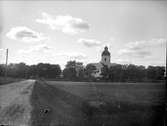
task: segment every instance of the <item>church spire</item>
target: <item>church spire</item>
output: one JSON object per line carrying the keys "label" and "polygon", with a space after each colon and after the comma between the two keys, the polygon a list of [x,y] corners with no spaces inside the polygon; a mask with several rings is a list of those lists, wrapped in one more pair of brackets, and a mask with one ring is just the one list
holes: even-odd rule
{"label": "church spire", "polygon": [[106,45],[104,48],[104,52],[103,50],[101,57],[102,55],[101,59],[101,63],[108,66],[109,67],[111,65],[110,60],[110,52],[108,51],[108,47]]}
{"label": "church spire", "polygon": [[102,53],[102,56],[110,56],[110,52],[108,51],[108,47],[106,46],[105,45],[104,50]]}

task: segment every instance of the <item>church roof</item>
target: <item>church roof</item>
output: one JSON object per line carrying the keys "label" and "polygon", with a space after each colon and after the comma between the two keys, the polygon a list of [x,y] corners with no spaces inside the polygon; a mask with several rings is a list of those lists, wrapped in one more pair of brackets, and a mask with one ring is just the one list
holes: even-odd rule
{"label": "church roof", "polygon": [[104,56],[110,56],[110,51],[109,53],[107,45],[104,49],[103,53],[102,51],[102,56],[106,55]]}

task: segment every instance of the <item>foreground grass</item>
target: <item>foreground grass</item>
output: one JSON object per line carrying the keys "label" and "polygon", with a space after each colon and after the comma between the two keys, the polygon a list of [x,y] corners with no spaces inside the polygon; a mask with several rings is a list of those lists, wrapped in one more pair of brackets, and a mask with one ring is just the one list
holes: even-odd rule
{"label": "foreground grass", "polygon": [[9,83],[16,82],[24,80],[25,79],[15,78],[10,77],[4,78],[6,77],[0,77],[0,85],[7,84]]}
{"label": "foreground grass", "polygon": [[30,80],[23,81],[14,83],[0,86],[0,124],[12,124],[8,126],[16,126],[24,124],[26,126],[30,123],[30,126],[155,126],[164,126],[164,116],[165,90],[165,84],[159,83],[106,83],[72,82],[60,82],[54,81],[50,82]]}
{"label": "foreground grass", "polygon": [[82,112],[86,114],[89,121],[90,126],[155,126],[163,126],[164,116],[165,106],[164,108],[165,98],[165,84],[159,83],[95,83],[83,82],[79,83],[75,82],[75,83],[71,82],[65,83],[67,82],[47,82],[50,84],[72,94],[81,98],[85,100],[85,101],[82,106]]}

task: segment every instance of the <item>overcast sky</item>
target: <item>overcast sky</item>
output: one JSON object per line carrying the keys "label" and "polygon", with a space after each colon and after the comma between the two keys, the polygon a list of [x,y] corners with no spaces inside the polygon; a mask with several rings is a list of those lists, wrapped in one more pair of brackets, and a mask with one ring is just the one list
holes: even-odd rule
{"label": "overcast sky", "polygon": [[68,60],[72,60],[81,61],[85,64],[99,62],[101,59],[101,53],[105,45],[107,45],[111,54],[111,62],[124,64],[131,63],[138,65],[166,65],[167,20],[167,2],[163,1],[146,1],[142,2],[138,1],[134,2],[130,1],[77,1],[62,1],[64,2],[56,1],[31,1],[27,2],[19,0],[20,1],[14,1],[0,1],[0,57],[1,63],[5,61],[3,48],[9,48],[9,62],[15,63],[22,62],[29,64],[36,64],[40,62],[59,64],[63,67]]}

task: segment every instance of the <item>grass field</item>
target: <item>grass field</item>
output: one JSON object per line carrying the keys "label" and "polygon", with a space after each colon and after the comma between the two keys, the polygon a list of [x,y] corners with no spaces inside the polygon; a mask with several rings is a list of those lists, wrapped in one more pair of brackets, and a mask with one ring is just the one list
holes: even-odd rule
{"label": "grass field", "polygon": [[31,126],[164,126],[164,115],[165,107],[164,109],[165,97],[165,84],[161,83],[106,83],[98,82],[100,83],[90,82],[74,82],[52,81],[44,81],[26,80],[22,81],[3,85],[0,86],[0,124],[11,124],[7,126],[16,126],[20,125]]}
{"label": "grass field", "polygon": [[92,126],[154,126],[152,125],[159,126],[163,126],[164,120],[164,114],[165,108],[164,110],[165,96],[165,84],[161,83],[110,83],[78,82],[58,82],[50,81],[46,83],[48,83],[71,94],[87,101],[83,106],[83,110],[87,115],[89,117],[89,121],[91,125]]}
{"label": "grass field", "polygon": [[17,82],[23,80],[25,79],[15,78],[10,77],[4,78],[6,77],[0,77],[0,85],[6,84],[14,82]]}

